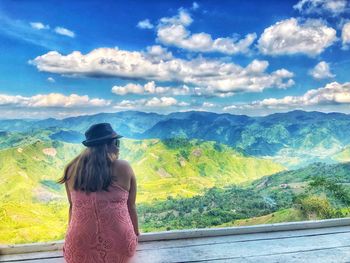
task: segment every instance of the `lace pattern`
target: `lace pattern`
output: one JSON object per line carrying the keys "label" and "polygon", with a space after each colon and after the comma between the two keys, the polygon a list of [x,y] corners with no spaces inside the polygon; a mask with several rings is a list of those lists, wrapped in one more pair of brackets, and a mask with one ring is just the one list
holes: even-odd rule
{"label": "lace pattern", "polygon": [[134,230],[127,206],[128,192],[124,189],[120,187],[112,187],[110,192],[85,193],[80,191],[71,191],[72,208],[71,221],[66,234],[63,250],[64,257],[67,263],[97,263],[102,262],[106,263],[123,262],[127,262],[135,253],[138,242],[138,238],[134,232]]}

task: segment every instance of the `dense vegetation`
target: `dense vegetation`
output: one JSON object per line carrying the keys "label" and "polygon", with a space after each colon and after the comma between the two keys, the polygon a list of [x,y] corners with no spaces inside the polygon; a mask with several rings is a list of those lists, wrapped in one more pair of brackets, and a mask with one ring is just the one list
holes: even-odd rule
{"label": "dense vegetation", "polygon": [[259,194],[250,189],[243,189],[233,185],[226,189],[222,189],[214,187],[206,191],[204,195],[187,198],[174,199],[170,196],[166,201],[156,202],[150,205],[141,204],[138,209],[140,216],[140,222],[144,231],[154,231],[175,229],[204,228],[219,225],[237,219],[248,218],[267,214],[276,210],[276,206],[263,197]]}
{"label": "dense vegetation", "polygon": [[[262,179],[256,181],[247,187],[240,187],[233,185],[222,189],[215,187],[205,192],[204,195],[191,198],[179,199],[167,198],[169,200],[148,205],[140,204],[139,209],[141,216],[140,220],[144,230],[149,231],[211,227],[265,223],[271,223],[312,219],[323,219],[349,216],[350,212],[350,187],[346,185],[350,182],[350,163],[338,165],[332,165],[318,164],[319,171],[314,174],[316,164],[293,172],[293,177],[289,177],[291,172],[283,172],[267,177],[270,181],[261,186]],[[303,182],[304,188],[294,185],[289,185],[293,182]],[[333,171],[332,174],[323,175],[328,171]],[[305,175],[309,175],[306,180]],[[285,182],[279,185],[281,181]]]}

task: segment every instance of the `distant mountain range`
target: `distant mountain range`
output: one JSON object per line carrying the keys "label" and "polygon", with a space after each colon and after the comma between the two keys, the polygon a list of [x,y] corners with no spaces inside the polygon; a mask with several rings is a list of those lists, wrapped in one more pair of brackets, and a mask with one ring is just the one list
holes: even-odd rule
{"label": "distant mountain range", "polygon": [[176,112],[165,115],[135,111],[125,111],[114,113],[102,113],[94,115],[73,117],[60,120],[55,119],[35,120],[0,120],[0,126],[3,132],[12,131],[36,134],[37,130],[51,130],[50,139],[79,143],[83,140],[85,130],[91,125],[98,122],[109,122],[117,132],[129,138],[138,139],[145,139],[156,138],[160,139],[178,137],[193,139],[211,140],[231,146],[248,155],[270,158],[290,168],[299,168],[314,162],[335,163],[343,158],[344,154],[339,156],[350,143],[350,115],[339,113],[330,113],[295,111],[274,114],[263,117],[251,117],[243,115],[222,114],[199,111]]}

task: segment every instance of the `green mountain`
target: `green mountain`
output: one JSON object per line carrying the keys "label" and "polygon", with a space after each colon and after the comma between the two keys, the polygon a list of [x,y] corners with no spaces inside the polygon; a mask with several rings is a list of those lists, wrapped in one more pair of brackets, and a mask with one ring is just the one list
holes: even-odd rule
{"label": "green mountain", "polygon": [[147,137],[165,138],[178,135],[188,138],[200,138],[208,140],[214,140],[232,146],[237,149],[241,149],[246,153],[250,155],[259,156],[272,159],[290,168],[299,168],[314,162],[320,162],[336,163],[331,157],[344,147],[350,144],[350,116],[345,114],[337,113],[330,113],[296,111],[274,114],[263,117],[252,117],[237,115],[226,114],[214,115],[210,113],[200,112],[187,112],[185,116],[179,113],[173,114],[171,118],[159,122],[143,134]]}
{"label": "green mountain", "polygon": [[332,157],[350,144],[350,115],[338,113],[330,113],[295,111],[284,113],[278,113],[261,117],[251,117],[243,115],[236,115],[225,113],[221,114],[201,111],[176,112],[164,115],[134,111],[123,111],[114,113],[105,113],[67,118],[60,120],[51,118],[44,120],[0,120],[0,126],[3,132],[11,131],[30,133],[39,129],[56,129],[55,133],[51,135],[52,139],[68,142],[80,142],[84,135],[85,130],[92,124],[99,122],[110,122],[116,131],[128,138],[137,139],[162,139],[180,136],[186,138],[213,141],[231,146],[249,155],[266,158],[270,158],[286,167],[296,169],[315,162],[335,163],[339,161]]}
{"label": "green mountain", "polygon": [[[120,158],[129,160],[134,170],[138,180],[138,204],[150,204],[158,200],[166,200],[170,197],[185,198],[202,194],[205,190],[214,186],[223,187],[233,183],[237,184],[247,182],[284,169],[282,166],[271,161],[246,156],[225,145],[219,144],[213,141],[190,140],[178,138],[164,140],[156,139],[142,140],[126,139],[122,140]],[[54,182],[62,175],[64,166],[83,149],[83,145],[54,141],[37,139],[32,143],[20,145],[0,150],[0,212],[1,222],[6,222],[0,226],[0,243],[16,243],[45,241],[63,239],[67,222],[68,203],[64,187]],[[53,131],[44,131],[35,137],[49,138]],[[24,143],[27,139],[15,131],[14,136]],[[5,134],[10,138],[11,134]]]}
{"label": "green mountain", "polygon": [[64,233],[68,217],[67,202],[64,187],[55,183],[56,178],[62,174],[62,170],[65,164],[79,152],[79,148],[75,145],[58,142],[42,141],[39,140],[31,144],[0,150],[0,222],[0,244],[14,244],[28,242],[40,242],[46,240],[57,240],[62,239],[62,233]]}
{"label": "green mountain", "polygon": [[167,116],[154,113],[150,113],[135,111],[122,111],[115,113],[101,113],[93,115],[86,115],[66,118],[61,120],[52,118],[41,120],[23,120],[19,119],[13,120],[0,120],[0,129],[4,131],[30,132],[33,130],[42,129],[57,128],[69,130],[73,130],[82,134],[88,129],[88,127],[95,123],[102,122],[108,122],[112,124],[113,128],[117,130],[119,133],[131,138],[139,138],[142,133],[160,121],[167,118]]}
{"label": "green mountain", "polygon": [[139,190],[139,198],[140,202],[147,202],[155,200],[164,200],[169,196],[190,197],[194,195],[202,193],[206,188],[210,188],[214,186],[221,187],[231,184],[238,184],[247,182],[285,169],[282,166],[271,161],[247,156],[238,152],[229,146],[212,141],[203,141],[196,139],[171,138],[163,140],[157,139],[141,140],[123,140],[125,147],[121,154],[122,158],[130,161],[138,178]]}
{"label": "green mountain", "polygon": [[253,182],[251,186],[261,190],[270,190],[274,188],[279,187],[282,189],[291,189],[297,191],[298,187],[302,184],[310,181],[314,179],[314,177],[323,177],[328,179],[332,179],[344,184],[350,183],[350,163],[345,163],[329,165],[324,163],[315,163],[306,167],[295,170],[279,172],[270,176],[266,176],[259,179]]}
{"label": "green mountain", "polygon": [[140,204],[141,216],[140,220],[143,227],[146,231],[151,231],[208,227],[217,227],[241,225],[247,225],[318,219],[344,217],[350,215],[350,163],[333,165],[319,163],[300,169],[292,171],[285,171],[261,178],[245,186],[230,185],[222,188],[215,187],[205,191],[203,195],[198,195],[191,198],[181,198],[177,199],[169,198],[165,201],[155,202],[151,204]]}

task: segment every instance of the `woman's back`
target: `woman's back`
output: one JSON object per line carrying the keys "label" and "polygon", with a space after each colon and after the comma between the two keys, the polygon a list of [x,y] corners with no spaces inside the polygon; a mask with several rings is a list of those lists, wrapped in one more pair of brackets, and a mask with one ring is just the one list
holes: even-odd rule
{"label": "woman's back", "polygon": [[64,257],[67,263],[116,263],[128,262],[135,252],[138,241],[138,223],[136,207],[136,194],[137,188],[136,179],[132,169],[127,161],[119,160],[119,154],[120,140],[123,136],[115,132],[109,123],[99,123],[91,125],[85,133],[86,140],[82,142],[86,148],[65,167],[64,174],[58,183],[65,183],[68,199],[70,204],[69,215],[69,223],[63,248]]}
{"label": "woman's back", "polygon": [[[78,190],[74,190],[70,181],[69,185],[71,202],[72,206],[70,223],[66,234],[64,248],[64,257],[68,263],[75,262],[83,263],[88,262],[127,262],[126,260],[134,255],[137,246],[138,238],[134,231],[133,223],[130,217],[128,206],[129,191],[125,189],[128,184],[128,177],[119,166],[118,185],[115,181],[108,187],[109,192],[105,191],[92,192],[88,193]],[[123,160],[118,160],[119,165]],[[118,164],[116,164],[116,171]]]}

